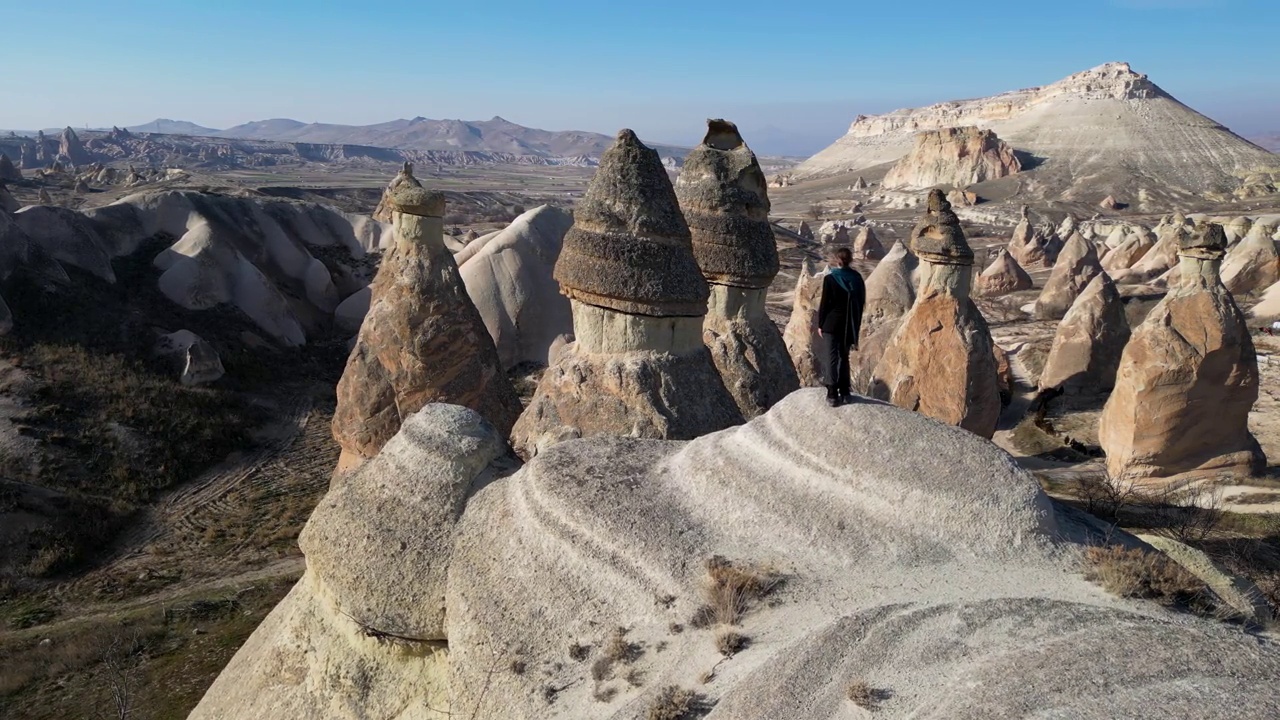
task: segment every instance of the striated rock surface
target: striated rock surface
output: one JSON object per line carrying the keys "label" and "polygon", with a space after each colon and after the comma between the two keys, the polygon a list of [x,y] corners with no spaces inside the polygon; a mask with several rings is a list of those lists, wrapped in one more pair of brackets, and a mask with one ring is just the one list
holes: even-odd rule
{"label": "striated rock surface", "polygon": [[1259,393],[1259,375],[1254,347],[1243,316],[1219,278],[1221,259],[1227,246],[1222,226],[1205,223],[1184,236],[1180,244],[1180,280],[1137,328],[1126,346],[1120,363],[1115,388],[1103,409],[1098,436],[1107,457],[1107,468],[1114,482],[1151,482],[1200,477],[1236,476],[1260,471],[1266,460],[1248,428],[1248,414]]}
{"label": "striated rock surface", "polygon": [[1265,289],[1280,280],[1280,255],[1272,238],[1277,226],[1260,221],[1250,227],[1239,243],[1229,250],[1222,265],[1221,272],[1223,284],[1234,295],[1242,295]]}
{"label": "striated rock surface", "polygon": [[927,213],[911,232],[912,248],[921,261],[919,290],[914,305],[908,310],[873,371],[872,395],[987,438],[993,436],[1000,409],[995,355],[987,324],[970,298],[973,256],[955,214],[939,189],[929,192]]}
{"label": "striated rock surface", "polygon": [[973,126],[929,130],[916,134],[913,148],[891,168],[881,184],[888,189],[928,188],[937,185],[965,186],[1009,176],[1020,171],[1021,164],[1010,146],[998,138],[994,132]]}
{"label": "striated rock surface", "polygon": [[991,262],[976,278],[976,294],[980,296],[993,297],[1033,288],[1033,280],[1006,248],[1000,248]]}
{"label": "striated rock surface", "polygon": [[496,346],[503,368],[509,369],[522,362],[548,365],[548,351],[557,337],[573,332],[572,315],[569,300],[561,294],[553,276],[555,263],[561,251],[564,236],[573,223],[573,216],[564,210],[544,204],[521,215],[501,232],[468,244],[468,255],[460,264],[459,271],[468,295],[475,304]]}
{"label": "striated rock surface", "polygon": [[631,130],[622,130],[602,161],[575,213],[553,274],[572,303],[575,343],[560,350],[512,433],[513,446],[528,458],[565,439],[601,435],[687,439],[742,422],[742,413],[721,379],[702,337],[710,290],[695,261],[691,237],[666,170],[656,152],[642,144]]}
{"label": "striated rock surface", "polygon": [[1121,297],[1109,276],[1104,272],[1096,275],[1072,305],[1059,325],[1039,380],[1039,389],[1061,388],[1069,392],[1106,392],[1114,387],[1117,368],[1124,348],[1130,337],[1130,329]]}
{"label": "striated rock surface", "polygon": [[1061,319],[1092,279],[1103,272],[1095,246],[1083,238],[1079,233],[1075,233],[1067,240],[1035,305],[1034,316],[1043,320]]}
{"label": "striated rock surface", "polygon": [[778,326],[768,317],[765,306],[768,289],[779,269],[778,253],[772,226],[768,220],[770,206],[764,175],[753,152],[748,147],[732,122],[709,119],[705,139],[687,156],[675,185],[676,195],[690,228],[694,258],[711,288],[708,309],[703,328],[703,338],[725,386],[745,418],[757,417],[800,384]]}
{"label": "striated rock surface", "polygon": [[[892,717],[964,719],[1051,716],[1096,720],[1150,715],[1221,720],[1273,716],[1280,707],[1269,684],[1280,672],[1276,645],[1218,623],[1107,595],[1081,577],[1078,557],[1091,538],[1070,512],[1051,503],[1033,479],[996,446],[913,413],[872,401],[827,409],[818,389],[795,393],[749,424],[687,442],[599,438],[558,445],[509,476],[501,469],[498,434],[479,430],[479,418],[408,420],[400,436],[354,478],[334,486],[304,531],[307,573],[236,653],[191,718],[495,718],[535,720],[551,717],[635,720],[671,685],[698,690],[714,719],[797,720],[851,716],[850,677],[894,690],[882,711]],[[717,629],[690,624],[702,604],[709,568],[772,568],[786,578],[765,599],[745,603],[735,631],[750,639],[750,649],[724,661],[714,647]],[[601,661],[617,627],[624,627],[622,661]],[[583,663],[565,656],[573,645],[586,649]],[[694,684],[710,666],[718,667],[708,683]]]}
{"label": "striated rock surface", "polygon": [[339,470],[347,470],[372,457],[397,433],[404,418],[431,403],[450,403],[473,408],[504,433],[510,430],[521,410],[520,402],[499,361],[496,347],[463,283],[454,260],[443,244],[444,195],[428,192],[415,182],[403,182],[392,195],[396,244],[384,257],[372,285],[371,303],[337,389],[338,402],[333,421],[333,435],[344,451]]}

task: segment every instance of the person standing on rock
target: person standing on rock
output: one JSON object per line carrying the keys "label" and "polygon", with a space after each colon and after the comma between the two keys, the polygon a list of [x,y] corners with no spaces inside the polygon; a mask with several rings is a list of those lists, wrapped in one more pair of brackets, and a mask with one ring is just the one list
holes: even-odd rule
{"label": "person standing on rock", "polygon": [[850,350],[857,348],[866,294],[864,282],[860,274],[851,268],[852,254],[851,249],[842,247],[835,250],[830,258],[831,270],[824,279],[818,314],[818,332],[826,341],[826,360],[827,402],[833,408],[851,399],[849,356]]}

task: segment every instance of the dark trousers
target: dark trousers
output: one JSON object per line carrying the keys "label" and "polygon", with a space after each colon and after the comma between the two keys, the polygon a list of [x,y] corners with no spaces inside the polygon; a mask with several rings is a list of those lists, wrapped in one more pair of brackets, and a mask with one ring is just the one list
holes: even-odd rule
{"label": "dark trousers", "polygon": [[851,387],[849,355],[852,343],[845,333],[828,333],[824,331],[823,336],[826,341],[826,371],[827,393],[828,397],[835,397],[851,394]]}

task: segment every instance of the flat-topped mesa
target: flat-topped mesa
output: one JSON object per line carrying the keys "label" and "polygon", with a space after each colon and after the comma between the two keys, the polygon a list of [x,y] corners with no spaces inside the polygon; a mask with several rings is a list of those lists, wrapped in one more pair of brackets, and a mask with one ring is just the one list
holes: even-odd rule
{"label": "flat-topped mesa", "polygon": [[[530,457],[562,440],[598,435],[688,439],[742,422],[743,414],[722,380],[703,339],[710,291],[695,259],[691,236],[669,178],[657,153],[642,144],[631,130],[623,130],[602,157],[598,169],[576,209],[553,273],[571,304],[575,341],[560,351],[542,378],[534,396],[512,432],[513,447]],[[730,307],[728,295],[765,292],[717,284],[718,316],[737,316],[746,306]],[[709,139],[722,143],[724,134],[716,132]],[[758,276],[744,271],[733,278]]]}
{"label": "flat-topped mesa", "polygon": [[984,319],[970,298],[971,270],[974,258],[958,220],[942,192],[936,189],[930,192],[926,214],[911,232],[912,248],[921,261],[919,285],[916,302],[905,315],[872,373],[871,392],[875,397],[966,429],[988,439],[993,435],[1000,410],[1000,402],[994,345]]}
{"label": "flat-topped mesa", "polygon": [[450,403],[474,409],[505,434],[520,416],[521,404],[500,363],[497,349],[464,285],[454,258],[443,242],[444,195],[424,189],[407,166],[387,199],[395,230],[395,245],[386,252],[371,287],[371,301],[337,390],[337,404],[332,425],[334,437],[343,448],[338,470],[345,473],[375,455],[399,429],[403,419],[430,403]]}
{"label": "flat-topped mesa", "polygon": [[686,157],[674,189],[690,229],[694,259],[710,287],[709,305],[703,328],[703,339],[724,382],[746,418],[756,417],[799,386],[799,380],[780,332],[765,311],[766,295],[779,267],[777,245],[768,217],[770,206],[764,173],[733,123],[722,119],[711,119],[703,142]]}
{"label": "flat-topped mesa", "polygon": [[1122,353],[1115,386],[1100,416],[1099,441],[1106,454],[1109,474],[1115,482],[1174,483],[1204,478],[1237,477],[1261,471],[1266,457],[1248,428],[1248,415],[1260,392],[1256,353],[1245,319],[1218,275],[1228,241],[1222,226],[1204,222],[1182,232],[1178,240],[1179,280],[1136,329]]}

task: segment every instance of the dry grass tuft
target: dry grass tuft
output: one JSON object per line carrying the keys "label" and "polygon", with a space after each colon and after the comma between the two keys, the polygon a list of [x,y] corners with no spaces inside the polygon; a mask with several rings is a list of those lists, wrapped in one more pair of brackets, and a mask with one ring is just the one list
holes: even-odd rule
{"label": "dry grass tuft", "polygon": [[858,706],[871,711],[875,710],[885,693],[874,688],[864,680],[859,678],[851,681],[846,689],[846,695],[849,700]]}
{"label": "dry grass tuft", "polygon": [[715,640],[715,645],[720,654],[726,657],[732,657],[747,647],[749,643],[749,638],[739,633],[728,628],[722,628],[716,633]]}
{"label": "dry grass tuft", "polygon": [[706,561],[707,579],[703,589],[705,604],[696,611],[690,623],[695,627],[704,628],[714,624],[735,625],[754,603],[769,595],[781,584],[783,577],[772,569],[758,566],[739,565],[719,556],[715,556]]}
{"label": "dry grass tuft", "polygon": [[580,644],[575,642],[569,646],[568,654],[571,659],[577,662],[583,662],[590,654],[592,646]]}
{"label": "dry grass tuft", "polygon": [[1203,600],[1206,594],[1206,587],[1202,581],[1160,553],[1149,552],[1139,548],[1127,549],[1120,546],[1088,547],[1085,552],[1086,579],[1096,582],[1109,592],[1120,597],[1149,599],[1168,604],[1194,604]]}
{"label": "dry grass tuft", "polygon": [[646,720],[691,720],[702,715],[708,708],[698,693],[672,685],[664,687],[647,710],[645,716]]}
{"label": "dry grass tuft", "polygon": [[[623,627],[617,627],[601,646],[601,656],[593,663],[591,671],[593,679],[600,681],[611,679],[615,676],[615,665],[629,665],[639,659],[643,653],[641,646],[626,639],[628,629]],[[576,645],[571,647],[571,657],[574,647],[582,647]]]}

